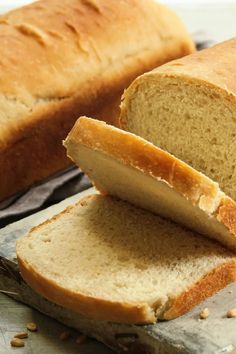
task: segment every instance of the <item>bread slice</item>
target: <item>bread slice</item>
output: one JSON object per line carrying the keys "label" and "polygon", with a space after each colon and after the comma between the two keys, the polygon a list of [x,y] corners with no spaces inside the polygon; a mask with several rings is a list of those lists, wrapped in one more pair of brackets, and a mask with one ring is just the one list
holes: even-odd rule
{"label": "bread slice", "polygon": [[33,229],[28,234],[17,241],[17,256],[21,273],[26,282],[36,291],[51,301],[89,317],[116,322],[133,323],[152,323],[159,319],[171,319],[181,315],[206,298],[236,279],[236,257],[216,243],[198,236],[172,223],[123,201],[100,195],[92,195],[48,221]]}
{"label": "bread slice", "polygon": [[120,122],[121,127],[144,138],[174,155],[219,183],[222,190],[233,199],[236,200],[236,81],[235,76],[236,50],[236,38],[235,38],[210,48],[171,62],[138,78],[131,85],[125,92],[122,105]]}
{"label": "bread slice", "polygon": [[87,174],[102,193],[116,196],[133,204],[175,221],[187,227],[217,240],[235,251],[236,247],[236,203],[224,194],[216,183],[173,156],[141,138],[129,133],[95,120],[84,117],[80,117],[64,143],[67,149],[68,156]]}

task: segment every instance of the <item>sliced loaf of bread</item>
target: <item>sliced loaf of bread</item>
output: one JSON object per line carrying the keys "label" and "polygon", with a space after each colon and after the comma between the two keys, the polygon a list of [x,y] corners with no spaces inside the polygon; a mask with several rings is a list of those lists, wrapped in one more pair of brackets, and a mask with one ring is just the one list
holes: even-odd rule
{"label": "sliced loaf of bread", "polygon": [[87,174],[102,193],[118,197],[140,207],[170,219],[198,232],[215,239],[236,251],[236,203],[221,191],[218,184],[173,156],[141,138],[134,135],[93,119],[81,117],[76,123],[64,143],[67,149],[68,156]]}
{"label": "sliced loaf of bread", "polygon": [[144,138],[174,155],[219,183],[222,190],[233,199],[236,200],[236,76],[235,72],[236,66],[236,38],[232,39],[178,60],[173,61],[137,78],[125,92],[121,109],[120,123],[122,128],[138,135]]}
{"label": "sliced loaf of bread", "polygon": [[236,257],[217,243],[185,230],[179,226],[123,201],[99,195],[93,195],[84,199],[79,203],[30,231],[27,235],[17,241],[17,256],[21,273],[26,282],[36,291],[51,301],[89,317],[116,322],[133,323],[152,323],[159,319],[171,319],[183,314],[200,302],[236,279]]}

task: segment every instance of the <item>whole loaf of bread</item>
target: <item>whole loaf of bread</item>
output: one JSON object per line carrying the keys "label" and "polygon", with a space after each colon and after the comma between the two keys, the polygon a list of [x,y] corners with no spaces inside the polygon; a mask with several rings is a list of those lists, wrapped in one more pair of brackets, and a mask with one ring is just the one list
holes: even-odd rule
{"label": "whole loaf of bread", "polygon": [[142,73],[172,59],[188,54],[194,50],[193,42],[178,17],[168,9],[149,0],[63,0],[42,0],[0,17],[0,122],[1,126],[0,139],[0,201],[15,193],[67,166],[69,162],[62,146],[62,142],[78,117],[87,114],[114,124],[119,112],[120,98],[124,88],[136,77]]}

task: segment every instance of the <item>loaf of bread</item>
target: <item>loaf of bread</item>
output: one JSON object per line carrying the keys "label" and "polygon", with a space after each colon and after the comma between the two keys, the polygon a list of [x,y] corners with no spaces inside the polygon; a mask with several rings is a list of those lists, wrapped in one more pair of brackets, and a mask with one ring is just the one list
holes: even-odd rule
{"label": "loaf of bread", "polygon": [[236,279],[236,257],[216,243],[186,230],[177,225],[122,201],[99,195],[84,198],[81,202],[33,229],[28,234],[17,241],[17,256],[21,273],[26,282],[37,292],[51,301],[88,317],[123,323],[154,323],[158,318],[168,320],[181,315],[206,298]]}
{"label": "loaf of bread", "polygon": [[[166,150],[219,183],[222,190],[236,201],[236,73],[236,38],[188,56],[184,59],[176,60],[144,75],[135,80],[124,94],[120,121],[121,127],[144,138],[158,146]],[[230,217],[235,221],[236,215]]]}
{"label": "loaf of bread", "polygon": [[5,172],[0,174],[0,200],[27,187],[33,183],[65,167],[70,163],[61,144],[77,117],[83,114],[90,114],[100,119],[109,120],[114,124],[119,111],[120,98],[124,88],[128,86],[136,76],[169,60],[188,54],[194,50],[193,42],[178,17],[169,9],[150,0],[63,0],[41,0],[0,17],[1,52],[0,57],[0,120],[1,124],[0,145],[0,169]]}
{"label": "loaf of bread", "polygon": [[135,135],[90,118],[80,117],[65,141],[68,156],[88,175],[100,192],[114,196],[174,221],[200,233],[217,240],[236,252],[236,203],[221,191],[218,184],[180,160],[143,139]]}

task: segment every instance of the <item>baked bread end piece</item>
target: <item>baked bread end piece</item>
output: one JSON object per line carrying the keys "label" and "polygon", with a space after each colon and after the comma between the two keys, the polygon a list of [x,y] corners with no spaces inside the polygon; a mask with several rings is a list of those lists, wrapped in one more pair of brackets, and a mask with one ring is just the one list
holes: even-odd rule
{"label": "baked bread end piece", "polygon": [[215,239],[232,250],[236,252],[236,203],[224,194],[217,183],[174,156],[145,140],[135,135],[90,118],[80,117],[77,121],[64,143],[68,155],[90,178],[100,192],[114,196],[174,221],[211,238]]}
{"label": "baked bread end piece", "polygon": [[140,76],[126,89],[122,99],[120,121],[121,128],[140,136],[172,154],[219,183],[221,189],[236,202],[236,146],[235,142],[236,130],[235,118],[236,106],[236,88],[235,79],[232,75],[236,58],[236,37],[208,48],[188,55],[183,58],[172,61]]}

